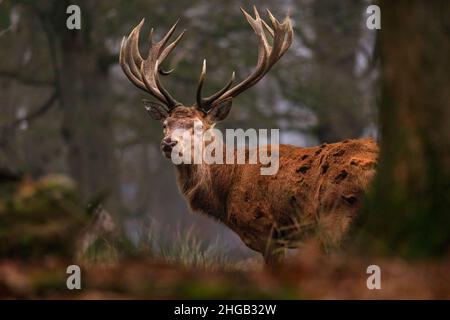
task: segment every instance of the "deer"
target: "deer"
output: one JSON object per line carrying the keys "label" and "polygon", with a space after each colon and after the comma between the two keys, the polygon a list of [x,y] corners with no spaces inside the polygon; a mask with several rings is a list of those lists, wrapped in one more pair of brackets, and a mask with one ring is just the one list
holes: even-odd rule
{"label": "deer", "polygon": [[[346,140],[312,147],[302,147],[283,144],[279,145],[279,171],[273,175],[261,175],[259,171],[261,164],[189,164],[183,163],[175,165],[178,188],[189,204],[190,210],[208,216],[225,225],[237,234],[246,246],[262,255],[265,262],[270,265],[279,263],[285,256],[288,248],[297,248],[305,240],[318,237],[325,246],[339,246],[357,223],[358,214],[376,169],[378,150],[376,142],[370,138]],[[164,136],[160,144],[161,153],[169,160],[172,151],[181,141],[172,133],[180,127],[189,132],[193,131],[194,124],[200,122],[206,131],[228,116],[234,98],[255,85],[264,77],[291,46],[293,39],[293,26],[288,16],[280,23],[268,9],[267,13],[271,25],[262,19],[258,11],[254,6],[254,17],[241,8],[242,13],[258,38],[258,55],[256,67],[245,79],[235,85],[235,71],[223,88],[208,97],[201,95],[206,75],[206,59],[203,63],[196,92],[196,104],[186,105],[175,100],[161,82],[161,77],[170,75],[174,70],[165,70],[160,66],[181,40],[186,30],[182,31],[172,43],[168,43],[177,26],[178,20],[158,43],[153,40],[153,28],[150,33],[148,54],[145,59],[141,56],[138,44],[144,19],[122,40],[119,61],[124,73],[133,84],[159,101],[143,100],[145,108],[152,119],[162,122]]]}

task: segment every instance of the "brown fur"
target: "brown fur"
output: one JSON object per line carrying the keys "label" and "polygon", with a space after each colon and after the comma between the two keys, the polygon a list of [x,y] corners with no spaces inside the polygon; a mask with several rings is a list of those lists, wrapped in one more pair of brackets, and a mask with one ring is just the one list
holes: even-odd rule
{"label": "brown fur", "polygon": [[279,172],[274,176],[265,176],[260,174],[260,164],[225,165],[177,165],[178,183],[181,191],[186,197],[192,210],[200,212],[219,220],[238,234],[246,245],[264,255],[266,262],[277,260],[282,254],[281,248],[295,247],[302,240],[313,234],[318,234],[325,245],[337,245],[348,232],[356,216],[364,194],[375,171],[378,148],[372,139],[350,140],[308,148],[303,148],[287,145],[280,145]]}

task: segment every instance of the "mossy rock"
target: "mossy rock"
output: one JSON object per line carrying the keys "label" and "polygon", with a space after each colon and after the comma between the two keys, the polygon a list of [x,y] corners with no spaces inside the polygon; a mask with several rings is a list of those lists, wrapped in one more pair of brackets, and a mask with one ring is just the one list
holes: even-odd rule
{"label": "mossy rock", "polygon": [[73,251],[77,236],[86,224],[88,217],[77,195],[75,184],[69,178],[60,175],[44,176],[38,180],[25,179],[17,183],[13,187],[1,188],[0,215],[0,257],[28,259],[34,259],[49,256],[69,257],[73,255]]}

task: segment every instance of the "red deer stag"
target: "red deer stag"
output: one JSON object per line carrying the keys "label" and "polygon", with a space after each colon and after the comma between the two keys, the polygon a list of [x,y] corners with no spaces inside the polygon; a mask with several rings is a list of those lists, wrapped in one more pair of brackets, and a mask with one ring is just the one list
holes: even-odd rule
{"label": "red deer stag", "polygon": [[[306,148],[287,145],[279,145],[279,171],[274,175],[260,175],[261,164],[176,164],[179,189],[187,199],[191,209],[210,216],[223,223],[236,232],[247,246],[261,253],[267,263],[276,262],[283,256],[286,248],[294,248],[299,242],[314,234],[329,243],[336,244],[342,240],[354,222],[364,194],[374,173],[378,151],[376,143],[369,139],[359,139]],[[173,70],[165,71],[160,66],[182,38],[184,31],[171,43],[167,43],[175,30],[177,22],[160,41],[155,43],[152,39],[153,29],[150,36],[150,46],[148,56],[143,60],[138,48],[139,34],[145,20],[142,20],[122,42],[120,54],[120,63],[124,72],[131,82],[157,99],[163,104],[143,100],[151,118],[163,122],[164,134],[161,144],[162,153],[168,158],[179,141],[172,135],[175,130],[181,128],[193,131],[194,123],[199,121],[205,130],[213,127],[215,123],[224,119],[229,113],[233,98],[256,84],[286,52],[292,43],[293,29],[288,16],[281,24],[268,10],[268,14],[272,27],[263,21],[255,7],[253,17],[241,9],[245,17],[258,38],[258,60],[255,70],[238,84],[233,86],[234,72],[229,82],[219,91],[208,97],[202,97],[202,88],[206,73],[206,66],[204,62],[198,86],[196,105],[186,106],[175,100],[163,86],[159,77],[170,74]]]}

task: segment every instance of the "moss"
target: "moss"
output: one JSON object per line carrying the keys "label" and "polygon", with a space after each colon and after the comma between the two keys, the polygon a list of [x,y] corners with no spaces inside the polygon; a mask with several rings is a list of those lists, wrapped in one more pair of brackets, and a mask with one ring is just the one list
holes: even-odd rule
{"label": "moss", "polygon": [[88,216],[79,201],[74,183],[65,176],[56,175],[44,177],[38,180],[25,179],[15,184],[2,185],[0,189],[2,200],[0,208],[0,257],[10,257],[30,260],[52,255],[67,257],[72,255],[76,238],[82,227],[86,224]]}

